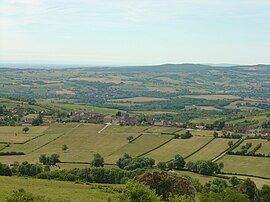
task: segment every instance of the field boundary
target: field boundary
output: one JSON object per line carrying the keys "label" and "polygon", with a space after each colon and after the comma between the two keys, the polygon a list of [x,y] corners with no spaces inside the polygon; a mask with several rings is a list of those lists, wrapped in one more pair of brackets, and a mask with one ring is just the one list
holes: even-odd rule
{"label": "field boundary", "polygon": [[63,133],[55,138],[38,147],[39,148],[36,148],[33,150],[27,153],[28,154],[30,154],[34,152],[47,145],[60,138],[63,137],[63,136],[68,134],[81,125],[83,124],[79,124],[77,125],[69,131],[65,133]]}
{"label": "field boundary", "polygon": [[154,148],[139,155],[136,157],[140,157],[145,155],[163,146],[168,143],[174,139],[175,139],[173,136],[172,138],[166,141],[160,145]]}
{"label": "field boundary", "polygon": [[[209,144],[215,139],[217,138],[213,138],[210,140],[205,144],[190,154],[183,158],[186,159],[198,152]],[[171,159],[170,161],[172,161]]]}
{"label": "field boundary", "polygon": [[[69,164],[84,164],[91,165],[91,162],[82,162],[78,161],[80,162],[65,161],[62,161],[58,163]],[[104,165],[113,165],[113,166],[117,164],[109,163],[105,163],[104,161]]]}
{"label": "field boundary", "polygon": [[270,177],[264,177],[255,175],[245,174],[237,173],[233,173],[221,172],[220,174],[224,175],[228,175],[241,176],[250,177],[254,177],[263,179],[270,180]]}
{"label": "field boundary", "polygon": [[222,157],[226,155],[227,152],[232,150],[239,146],[244,140],[245,139],[239,139],[233,146],[228,148],[220,153],[220,154],[210,160],[213,162],[215,162],[222,158]]}

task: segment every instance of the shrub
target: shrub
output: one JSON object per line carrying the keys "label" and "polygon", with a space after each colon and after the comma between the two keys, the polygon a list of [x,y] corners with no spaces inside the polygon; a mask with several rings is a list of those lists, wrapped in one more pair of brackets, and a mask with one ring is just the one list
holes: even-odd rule
{"label": "shrub", "polygon": [[129,181],[126,185],[126,187],[123,194],[121,195],[120,200],[121,201],[126,202],[130,201],[131,202],[161,202],[161,198],[155,192],[155,191],[150,189],[149,186],[136,182],[132,181]]}
{"label": "shrub", "polygon": [[188,195],[192,197],[192,199],[195,195],[195,191],[196,191],[194,187],[188,179],[180,176],[174,173],[162,171],[154,170],[150,171],[148,171],[141,175],[136,177],[135,180],[136,180],[150,186],[151,189],[155,189],[157,194],[162,196],[163,200],[167,200],[168,199],[170,195]]}

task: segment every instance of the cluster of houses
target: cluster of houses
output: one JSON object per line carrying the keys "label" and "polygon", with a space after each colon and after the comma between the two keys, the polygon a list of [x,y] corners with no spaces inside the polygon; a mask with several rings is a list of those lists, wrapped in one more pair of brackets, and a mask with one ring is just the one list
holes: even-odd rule
{"label": "cluster of houses", "polygon": [[117,114],[113,115],[109,115],[93,112],[70,112],[68,115],[69,120],[75,122],[94,123],[111,123],[117,125],[138,125],[140,124],[140,120],[139,117],[135,116],[129,116],[129,114],[118,112]]}
{"label": "cluster of houses", "polygon": [[156,120],[152,118],[148,118],[135,115],[130,116],[129,114],[125,113],[119,112],[114,115],[103,114],[94,112],[78,112],[74,111],[76,112],[70,112],[68,115],[69,120],[73,122],[92,123],[110,123],[116,125],[132,125],[130,126],[137,125],[145,125],[162,126],[169,127],[174,126],[178,126],[180,127],[184,125],[184,123],[167,121],[165,120]]}

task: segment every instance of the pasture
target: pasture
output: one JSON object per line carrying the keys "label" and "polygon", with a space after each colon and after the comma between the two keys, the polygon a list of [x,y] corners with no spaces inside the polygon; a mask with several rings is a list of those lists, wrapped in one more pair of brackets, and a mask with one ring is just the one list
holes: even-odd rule
{"label": "pasture", "polygon": [[233,150],[234,151],[240,151],[242,146],[243,146],[247,143],[252,143],[251,149],[250,147],[248,151],[250,151],[259,144],[262,144],[261,148],[256,151],[256,153],[261,153],[267,155],[270,153],[270,142],[264,139],[248,139],[244,141],[238,146],[238,147]]}
{"label": "pasture", "polygon": [[269,158],[261,157],[241,156],[231,155],[225,155],[224,157],[219,160],[218,161],[218,162],[222,162],[224,163],[224,167],[223,171],[229,173],[245,174],[257,176],[270,178],[270,174],[269,170],[270,166],[270,160]]}
{"label": "pasture", "polygon": [[187,139],[174,139],[168,143],[151,152],[144,156],[149,157],[154,159],[158,162],[165,161],[165,162],[173,159],[175,155],[179,154],[180,155],[184,157],[184,158],[197,150],[207,143],[213,138],[209,137],[204,137],[194,136],[194,137]]}
{"label": "pasture", "polygon": [[[0,176],[0,184],[5,186],[0,186],[0,201],[5,201],[6,197],[10,195],[13,191],[22,188],[26,191],[41,196],[51,199],[52,202],[61,201],[74,201],[81,202],[92,201],[103,202],[108,200],[109,197],[113,201],[119,201],[119,193],[115,192],[113,188],[121,188],[123,185],[97,184],[86,185],[84,184],[76,184],[73,182],[66,182],[50,180],[46,180],[30,178],[16,177],[15,176],[9,177]],[[109,192],[105,190],[110,190]]]}
{"label": "pasture", "polygon": [[37,126],[39,127],[28,126],[29,130],[27,133],[23,132],[23,126],[15,126],[17,127],[11,126],[4,126],[0,128],[0,142],[18,143],[22,143],[37,136],[42,135],[46,129],[49,127],[47,126]]}
{"label": "pasture", "polygon": [[158,147],[163,144],[167,142],[174,137],[172,136],[174,135],[168,135],[152,134],[148,134],[146,133],[144,134],[134,141],[125,145],[117,150],[113,152],[107,157],[105,157],[105,161],[111,163],[116,161],[117,160],[126,153],[132,156],[138,156],[143,154]]}
{"label": "pasture", "polygon": [[200,160],[212,160],[223,152],[228,148],[228,143],[230,140],[234,142],[234,143],[238,140],[234,139],[229,139],[217,138],[215,139],[203,148],[194,154],[187,158],[187,161],[191,161],[194,162]]}
{"label": "pasture", "polygon": [[173,133],[184,130],[179,128],[173,127],[166,127],[152,126],[153,127],[149,127],[146,131],[145,129],[145,132],[150,133]]}
{"label": "pasture", "polygon": [[[0,127],[0,138],[8,140],[10,144],[7,148],[5,143],[0,143],[0,148],[1,152],[24,152],[26,155],[0,156],[0,162],[10,164],[16,161],[20,162],[27,161],[31,163],[38,163],[40,154],[45,154],[49,155],[53,153],[59,154],[62,162],[59,165],[61,169],[69,169],[78,167],[80,168],[89,167],[95,153],[100,153],[104,158],[106,164],[115,164],[117,160],[126,153],[134,157],[139,156],[149,157],[155,159],[156,163],[163,161],[169,161],[173,159],[175,155],[179,154],[186,158],[186,162],[201,160],[211,160],[223,153],[228,147],[228,143],[231,139],[216,138],[212,140],[214,131],[206,130],[191,130],[193,137],[186,139],[174,139],[173,133],[184,133],[185,129],[171,127],[127,126],[121,126],[111,125],[101,132],[98,132],[105,126],[101,124],[75,123],[59,124],[61,123],[55,123],[48,126],[44,126],[30,127],[29,134],[23,134],[22,127]],[[217,162],[224,162],[225,167],[223,171],[241,174],[250,174],[259,176],[270,177],[268,172],[269,162],[269,158],[262,158],[226,155]],[[270,148],[268,142],[264,140],[245,140],[245,142],[252,142],[255,147],[258,143],[262,143],[263,147],[257,152],[268,154]],[[67,152],[61,149],[65,143],[68,147]],[[130,143],[127,139],[130,136],[134,137]],[[27,137],[26,141],[20,137]],[[18,132],[17,137],[13,134]],[[238,140],[234,138],[234,143]],[[255,165],[256,169],[252,169]],[[237,161],[237,166],[234,165]]]}

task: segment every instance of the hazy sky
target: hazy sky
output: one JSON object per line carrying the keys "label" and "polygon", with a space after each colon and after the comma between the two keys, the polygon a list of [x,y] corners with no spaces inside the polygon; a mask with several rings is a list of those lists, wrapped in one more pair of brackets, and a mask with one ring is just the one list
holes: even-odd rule
{"label": "hazy sky", "polygon": [[224,63],[239,64],[270,63],[270,0],[0,0],[0,62],[47,63],[64,63],[100,65],[105,64],[109,65],[140,64],[181,63],[187,62],[200,63]]}

